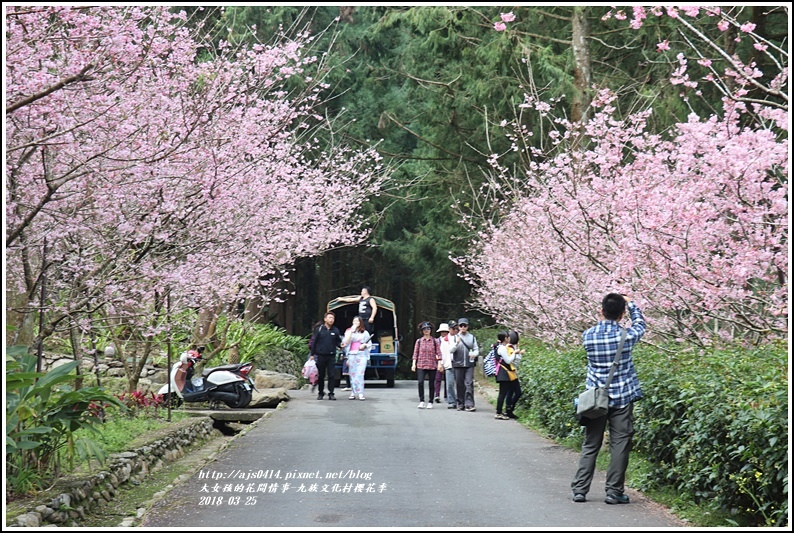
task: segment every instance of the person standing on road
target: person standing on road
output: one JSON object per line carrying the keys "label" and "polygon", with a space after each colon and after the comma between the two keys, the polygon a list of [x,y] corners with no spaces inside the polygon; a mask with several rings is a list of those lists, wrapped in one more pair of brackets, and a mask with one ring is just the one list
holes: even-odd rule
{"label": "person standing on road", "polygon": [[452,364],[455,374],[457,410],[472,412],[476,411],[474,399],[474,370],[479,353],[479,349],[476,338],[468,331],[469,323],[468,318],[462,318],[457,321],[460,332],[455,350],[452,354]]}
{"label": "person standing on road", "polygon": [[[417,372],[418,389],[420,402],[417,407],[431,409],[433,406],[433,393],[436,372],[444,369],[441,360],[442,358],[438,339],[432,337],[433,324],[427,321],[420,323],[419,329],[422,331],[423,336],[416,340],[413,354],[412,371]],[[427,376],[428,382],[428,401],[425,405],[424,396],[424,381]]]}
{"label": "person standing on road", "polygon": [[446,389],[447,408],[452,409],[456,408],[457,401],[456,390],[455,373],[452,364],[452,351],[456,348],[458,340],[458,326],[456,321],[450,321],[448,325],[442,323],[439,331],[443,331],[441,328],[446,325],[446,334],[442,333],[440,340],[440,348],[442,356],[442,365],[444,369]]}
{"label": "person standing on road", "polygon": [[[445,371],[443,369],[443,351],[442,353],[442,364],[436,373],[434,392],[434,399],[435,403],[441,403],[440,399],[442,391],[446,401],[448,398],[446,383]],[[437,340],[440,346],[444,338],[449,332],[449,327],[446,322],[442,322],[436,332],[440,334]]]}
{"label": "person standing on road", "polygon": [[365,400],[364,391],[364,383],[365,373],[369,356],[371,334],[366,330],[361,318],[357,316],[353,318],[351,327],[346,330],[345,336],[342,345],[345,349],[347,359],[352,390],[351,395],[348,399],[355,400],[357,395],[359,400]]}
{"label": "person standing on road", "polygon": [[[514,411],[522,392],[519,379],[515,379],[509,383],[507,394],[505,399],[506,407],[505,415],[509,418],[513,419],[517,418]],[[515,330],[511,330],[508,334],[508,351],[512,357],[512,366],[516,368],[521,359],[523,352],[518,348],[519,340],[519,335]]]}
{"label": "person standing on road", "polygon": [[509,420],[510,418],[503,413],[503,406],[508,393],[508,390],[512,384],[505,369],[502,365],[511,365],[513,361],[513,357],[509,348],[509,334],[505,331],[501,331],[496,335],[499,342],[497,349],[497,355],[499,359],[499,366],[496,377],[499,389],[496,406],[496,413],[495,418],[499,420]]}
{"label": "person standing on road", "polygon": [[608,391],[608,412],[602,417],[586,420],[585,435],[578,467],[571,485],[574,502],[585,502],[595,470],[597,457],[603,441],[605,428],[609,426],[610,463],[607,470],[605,490],[607,504],[629,504],[629,498],[624,492],[625,475],[628,465],[634,430],[633,402],[643,396],[632,358],[632,349],[646,332],[646,325],[642,312],[629,297],[615,293],[609,293],[602,299],[602,314],[604,319],[584,332],[582,337],[588,360],[586,382],[587,389],[604,386],[614,361],[622,333],[619,321],[625,316],[627,307],[631,318],[631,327],[627,330],[624,345]]}
{"label": "person standing on road", "polygon": [[328,382],[328,400],[335,400],[334,389],[336,353],[337,348],[341,347],[342,339],[342,335],[336,326],[334,326],[335,318],[335,314],[329,311],[324,316],[323,323],[315,328],[310,344],[310,358],[314,358],[318,369],[318,400],[324,399],[324,382],[327,374]]}

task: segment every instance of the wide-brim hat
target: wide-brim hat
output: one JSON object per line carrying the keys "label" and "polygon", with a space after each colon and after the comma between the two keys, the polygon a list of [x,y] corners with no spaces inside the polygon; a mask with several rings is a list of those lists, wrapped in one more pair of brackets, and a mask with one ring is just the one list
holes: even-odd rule
{"label": "wide-brim hat", "polygon": [[444,323],[442,322],[436,332],[449,332],[450,330],[449,325],[446,323]]}

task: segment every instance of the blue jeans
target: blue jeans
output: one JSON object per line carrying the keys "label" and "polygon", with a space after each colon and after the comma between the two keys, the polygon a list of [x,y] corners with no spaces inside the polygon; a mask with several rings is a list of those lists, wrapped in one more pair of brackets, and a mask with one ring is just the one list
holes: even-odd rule
{"label": "blue jeans", "polygon": [[445,370],[445,374],[447,395],[447,403],[451,405],[455,405],[457,401],[456,390],[455,374],[454,369],[450,368]]}

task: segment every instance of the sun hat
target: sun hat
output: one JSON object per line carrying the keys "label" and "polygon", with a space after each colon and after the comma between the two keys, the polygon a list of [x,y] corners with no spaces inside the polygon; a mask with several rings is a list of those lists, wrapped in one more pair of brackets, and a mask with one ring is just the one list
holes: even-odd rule
{"label": "sun hat", "polygon": [[450,330],[449,325],[446,323],[442,322],[436,332],[449,332]]}

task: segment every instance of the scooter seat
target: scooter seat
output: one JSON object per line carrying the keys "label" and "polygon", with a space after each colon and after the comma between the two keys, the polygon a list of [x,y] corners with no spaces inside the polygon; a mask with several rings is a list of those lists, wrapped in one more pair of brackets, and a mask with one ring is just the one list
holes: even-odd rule
{"label": "scooter seat", "polygon": [[209,368],[202,371],[202,377],[206,377],[212,372],[220,370],[231,371],[233,372],[239,369],[240,364],[227,364],[229,365],[224,365],[216,367]]}

